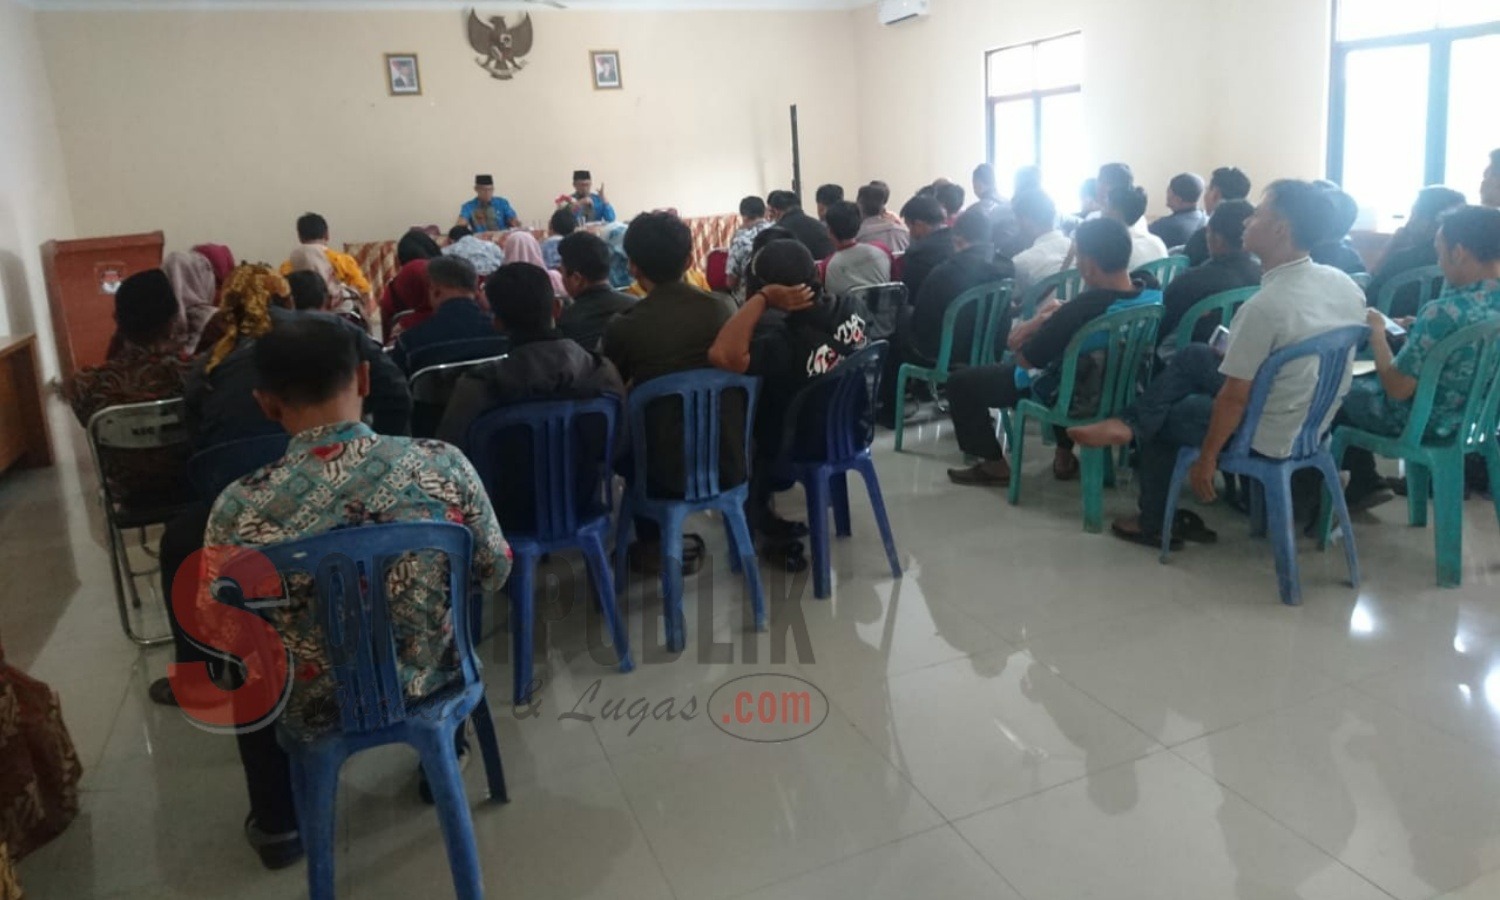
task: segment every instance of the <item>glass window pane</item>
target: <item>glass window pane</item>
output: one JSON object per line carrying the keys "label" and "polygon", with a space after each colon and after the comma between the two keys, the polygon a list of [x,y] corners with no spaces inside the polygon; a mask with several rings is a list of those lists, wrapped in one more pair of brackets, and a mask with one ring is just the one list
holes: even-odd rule
{"label": "glass window pane", "polygon": [[1028,92],[1033,89],[1035,80],[1033,45],[1026,45],[990,53],[988,59],[989,68],[988,83],[989,96],[993,97]]}
{"label": "glass window pane", "polygon": [[1041,90],[1081,84],[1084,54],[1083,38],[1081,33],[1042,42],[1036,46],[1036,87]]}
{"label": "glass window pane", "polygon": [[1089,175],[1086,157],[1087,137],[1085,133],[1082,93],[1071,93],[1047,97],[1042,100],[1041,115],[1041,163],[1044,188],[1053,199],[1060,211],[1070,211],[1075,208],[1079,186]]}
{"label": "glass window pane", "polygon": [[1345,69],[1345,109],[1343,157],[1343,187],[1365,208],[1372,209],[1379,220],[1406,212],[1424,181],[1426,141],[1429,50],[1426,44],[1359,50],[1347,55]]}
{"label": "glass window pane", "polygon": [[1000,186],[1007,185],[1014,172],[1020,167],[1037,164],[1035,156],[1034,113],[1034,101],[1027,99],[999,103],[994,106],[993,163]]}
{"label": "glass window pane", "polygon": [[1494,22],[1500,22],[1500,5],[1493,0],[1441,0],[1440,26],[1445,27],[1457,27]]}
{"label": "glass window pane", "polygon": [[1429,0],[1338,0],[1336,40],[1345,41],[1425,31],[1436,27],[1438,4]]}
{"label": "glass window pane", "polygon": [[1444,182],[1470,196],[1471,203],[1475,201],[1482,173],[1487,165],[1490,151],[1500,146],[1500,129],[1495,120],[1495,86],[1500,83],[1500,34],[1453,42],[1451,50],[1447,137]]}

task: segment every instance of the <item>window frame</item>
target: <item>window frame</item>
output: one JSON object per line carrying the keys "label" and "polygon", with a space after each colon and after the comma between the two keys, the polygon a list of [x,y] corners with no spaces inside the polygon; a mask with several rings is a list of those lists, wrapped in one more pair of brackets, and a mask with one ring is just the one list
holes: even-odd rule
{"label": "window frame", "polygon": [[992,96],[990,83],[991,71],[991,59],[995,54],[1030,47],[1034,55],[1038,45],[1066,38],[1083,36],[1082,28],[1034,40],[1020,42],[986,50],[983,57],[985,96],[986,159],[993,167],[995,160],[995,109],[1000,104],[1030,101],[1033,127],[1032,138],[1032,156],[1034,165],[1041,165],[1042,147],[1042,112],[1043,100],[1050,97],[1082,92],[1082,72],[1079,73],[1079,82],[1075,84]]}
{"label": "window frame", "polygon": [[1403,46],[1426,45],[1429,49],[1429,70],[1423,185],[1442,184],[1446,178],[1449,89],[1452,45],[1457,41],[1500,34],[1500,21],[1466,26],[1439,28],[1409,33],[1342,41],[1338,37],[1342,0],[1333,0],[1330,37],[1331,41],[1326,168],[1327,179],[1342,184],[1345,152],[1346,79],[1347,59],[1351,53],[1363,50]]}

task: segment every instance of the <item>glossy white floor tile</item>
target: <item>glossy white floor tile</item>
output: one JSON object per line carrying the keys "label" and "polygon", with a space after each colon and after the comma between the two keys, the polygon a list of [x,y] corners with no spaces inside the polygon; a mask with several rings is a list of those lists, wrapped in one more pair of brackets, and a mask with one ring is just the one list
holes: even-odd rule
{"label": "glossy white floor tile", "polygon": [[[509,806],[486,804],[479,764],[466,774],[489,897],[558,898],[997,898],[1001,900],[1500,899],[1500,531],[1487,501],[1469,503],[1463,588],[1434,587],[1431,531],[1409,529],[1395,503],[1356,518],[1364,581],[1350,589],[1341,556],[1301,544],[1303,607],[1277,603],[1271,552],[1226,508],[1200,508],[1221,537],[1218,547],[1191,546],[1161,566],[1153,552],[1082,531],[1077,486],[1051,479],[1050,452],[1031,438],[1021,506],[1010,508],[1001,491],[952,487],[943,470],[960,462],[949,428],[928,425],[907,435],[912,453],[894,454],[883,434],[876,456],[906,576],[891,578],[862,490],[851,491],[855,537],[834,542],[834,596],[814,601],[809,577],[762,568],[772,628],[751,634],[740,580],[722,566],[722,525],[708,516],[694,520],[716,563],[687,587],[688,652],[664,652],[654,584],[633,583],[626,606],[637,670],[619,674],[575,558],[559,553],[542,570],[535,654],[539,690],[530,708],[511,709],[511,649],[503,604],[489,606],[482,652],[512,795]],[[79,464],[76,426],[56,418],[60,465],[0,478],[0,631],[9,661],[55,687],[85,768],[82,814],[64,834],[20,864],[30,896],[69,900],[306,897],[304,869],[265,873],[240,836],[247,803],[235,745],[146,700],[148,682],[165,673],[168,652],[139,652],[120,635],[87,463]],[[391,747],[354,759],[342,774],[338,866],[340,898],[448,897],[448,867],[434,814],[416,800],[415,755]],[[796,740],[754,744],[721,731],[722,704],[744,685],[804,684],[823,724]],[[1108,516],[1133,510],[1133,486],[1105,492]],[[796,516],[802,499],[792,491],[782,509]],[[804,682],[746,680],[769,672]]]}

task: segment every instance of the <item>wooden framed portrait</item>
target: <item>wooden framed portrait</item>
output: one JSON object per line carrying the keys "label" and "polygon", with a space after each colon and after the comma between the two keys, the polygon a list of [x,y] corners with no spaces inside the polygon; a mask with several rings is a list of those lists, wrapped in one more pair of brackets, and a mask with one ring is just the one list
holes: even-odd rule
{"label": "wooden framed portrait", "polygon": [[384,56],[389,95],[394,96],[417,96],[422,94],[417,54],[413,53],[389,53]]}
{"label": "wooden framed portrait", "polygon": [[603,50],[590,52],[593,83],[595,90],[609,90],[622,88],[622,80],[619,56],[619,52],[614,50]]}

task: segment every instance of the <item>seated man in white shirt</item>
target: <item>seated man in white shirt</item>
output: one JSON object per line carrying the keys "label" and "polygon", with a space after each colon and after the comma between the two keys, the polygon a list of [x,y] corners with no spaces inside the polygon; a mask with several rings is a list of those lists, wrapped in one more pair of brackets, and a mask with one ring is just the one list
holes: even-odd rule
{"label": "seated man in white shirt", "polygon": [[1015,287],[1014,296],[1019,297],[1038,282],[1061,271],[1069,252],[1071,242],[1056,226],[1056,207],[1048,195],[1037,187],[1017,192],[1012,201],[1012,208],[1017,221],[1020,235],[1027,248],[1013,257]]}
{"label": "seated man in white shirt", "polygon": [[1121,222],[1132,232],[1133,248],[1129,268],[1133,272],[1141,266],[1168,257],[1167,247],[1159,237],[1136,227],[1143,218],[1148,205],[1147,193],[1143,187],[1116,187],[1110,191],[1103,214]]}
{"label": "seated man in white shirt", "polygon": [[[1260,291],[1236,313],[1222,361],[1208,344],[1193,344],[1177,352],[1136,403],[1120,417],[1067,430],[1070,437],[1084,446],[1116,446],[1139,440],[1139,515],[1115,520],[1112,532],[1123,539],[1158,547],[1169,485],[1180,447],[1201,446],[1201,456],[1188,473],[1190,489],[1205,503],[1216,498],[1214,483],[1220,453],[1243,422],[1253,380],[1262,364],[1277,350],[1340,327],[1365,323],[1363,293],[1343,271],[1312,262],[1308,253],[1331,229],[1335,210],[1326,192],[1309,182],[1285,180],[1272,183],[1245,227],[1244,247],[1259,257],[1264,273]],[[1282,369],[1273,385],[1250,446],[1270,458],[1286,458],[1310,406],[1319,364],[1315,358],[1295,361]],[[1183,538],[1212,540],[1212,532],[1187,530]],[[1339,397],[1348,391],[1352,375],[1346,371]],[[1329,412],[1329,422],[1338,408],[1337,402]]]}
{"label": "seated man in white shirt", "polygon": [[823,285],[835,298],[841,298],[856,288],[890,282],[891,256],[887,251],[874,244],[856,242],[863,218],[859,207],[853,202],[837,201],[827,207],[825,219],[837,249],[827,262]]}

